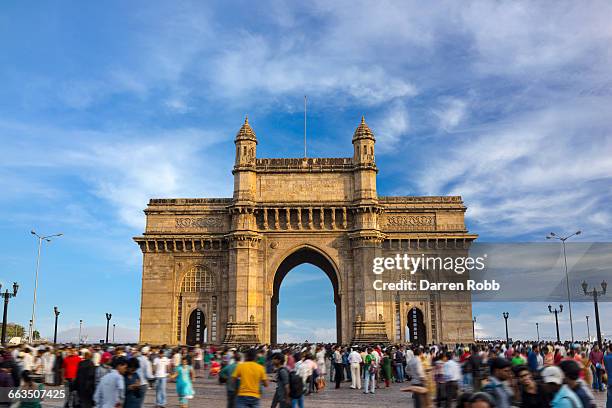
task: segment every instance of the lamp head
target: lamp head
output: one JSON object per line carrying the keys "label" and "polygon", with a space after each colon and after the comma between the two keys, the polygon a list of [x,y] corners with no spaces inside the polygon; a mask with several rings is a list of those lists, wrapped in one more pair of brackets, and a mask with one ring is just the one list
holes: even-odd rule
{"label": "lamp head", "polygon": [[603,281],[602,281],[601,285],[603,292],[604,296],[606,294],[607,288],[607,282]]}
{"label": "lamp head", "polygon": [[552,312],[552,306],[550,305],[548,305],[548,309],[551,314]]}
{"label": "lamp head", "polygon": [[563,306],[561,303],[559,306],[559,311],[562,312],[563,310]]}
{"label": "lamp head", "polygon": [[36,232],[33,230],[31,230],[31,234],[34,235],[36,235]]}
{"label": "lamp head", "polygon": [[584,294],[587,295],[588,283],[587,285],[586,281],[582,281],[584,282],[581,284]]}
{"label": "lamp head", "polygon": [[19,286],[15,281],[13,284],[13,296],[16,296],[18,292]]}
{"label": "lamp head", "polygon": [[556,235],[553,231],[552,233],[551,231],[550,236],[555,237]]}
{"label": "lamp head", "polygon": [[581,230],[577,230],[579,231],[576,231],[575,235],[579,235],[583,232]]}

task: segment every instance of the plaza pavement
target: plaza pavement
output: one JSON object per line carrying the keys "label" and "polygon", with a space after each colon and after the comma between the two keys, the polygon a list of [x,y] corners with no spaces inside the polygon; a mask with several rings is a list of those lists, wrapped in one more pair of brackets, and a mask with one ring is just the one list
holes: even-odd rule
{"label": "plaza pavement", "polygon": [[[400,392],[400,389],[406,386],[406,384],[393,384],[388,388],[378,388],[376,395],[365,394],[360,390],[353,390],[349,388],[351,382],[343,382],[339,391],[332,388],[327,388],[319,393],[305,396],[305,407],[328,408],[336,407],[403,408],[414,407],[409,393]],[[214,379],[200,377],[195,380],[194,386],[196,395],[189,403],[189,407],[208,408],[222,408],[226,406],[225,386],[221,385]],[[269,386],[265,389],[261,403],[262,408],[270,407],[276,383],[270,382]],[[168,401],[167,408],[173,408],[178,407],[178,400],[175,390],[175,383],[171,382],[168,385]],[[155,407],[155,390],[147,390],[145,402],[145,407]],[[598,407],[605,408],[606,392],[595,394]],[[63,401],[53,400],[43,402],[43,407],[55,407],[59,408],[63,406]]]}

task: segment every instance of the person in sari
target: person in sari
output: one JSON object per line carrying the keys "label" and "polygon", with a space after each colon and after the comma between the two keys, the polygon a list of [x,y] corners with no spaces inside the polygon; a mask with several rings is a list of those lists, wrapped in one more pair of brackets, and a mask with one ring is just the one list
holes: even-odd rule
{"label": "person in sari", "polygon": [[176,389],[179,399],[179,404],[181,408],[186,408],[188,405],[188,400],[193,398],[194,394],[192,383],[195,374],[192,367],[189,364],[187,357],[185,356],[181,359],[181,364],[176,368],[174,374],[170,377],[176,380]]}

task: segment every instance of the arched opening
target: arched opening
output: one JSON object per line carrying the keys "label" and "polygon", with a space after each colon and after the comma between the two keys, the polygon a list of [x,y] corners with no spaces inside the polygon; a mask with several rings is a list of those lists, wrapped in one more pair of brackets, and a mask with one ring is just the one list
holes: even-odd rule
{"label": "arched opening", "polygon": [[[278,339],[278,307],[280,300],[280,294],[281,284],[289,272],[296,267],[303,264],[310,264],[315,266],[324,272],[331,282],[333,289],[333,298],[335,306],[336,320],[336,342],[342,342],[341,317],[341,304],[339,292],[339,287],[338,276],[334,266],[328,258],[321,253],[314,249],[309,247],[304,247],[297,250],[285,258],[278,268],[274,276],[273,291],[273,295],[271,301],[271,322],[270,339],[272,344],[276,344]],[[307,304],[303,307],[308,309],[309,305]]]}
{"label": "arched opening", "polygon": [[407,325],[407,329],[408,339],[410,343],[415,344],[419,344],[423,346],[427,345],[427,338],[425,325],[424,321],[424,317],[422,312],[418,307],[414,307],[408,311]]}
{"label": "arched opening", "polygon": [[204,313],[200,309],[196,309],[191,312],[189,319],[187,330],[186,341],[187,345],[192,346],[206,342],[206,326],[205,322]]}

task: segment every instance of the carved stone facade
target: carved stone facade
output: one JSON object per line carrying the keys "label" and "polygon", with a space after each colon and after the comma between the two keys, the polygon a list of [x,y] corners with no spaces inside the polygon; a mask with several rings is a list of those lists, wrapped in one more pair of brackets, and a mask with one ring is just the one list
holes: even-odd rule
{"label": "carved stone facade", "polygon": [[[408,336],[407,321],[409,311],[418,307],[423,317],[427,341],[462,342],[472,341],[471,300],[469,294],[449,294],[442,292],[388,292],[373,290],[373,258],[407,252],[415,255],[464,254],[476,235],[468,233],[464,221],[465,207],[460,197],[379,197],[376,189],[375,138],[363,119],[353,135],[353,158],[297,158],[261,159],[256,157],[257,139],[247,119],[235,138],[234,194],[232,198],[192,199],[151,199],[145,212],[147,220],[144,235],[134,238],[143,252],[143,266],[140,341],[157,344],[183,344],[193,339],[191,316],[198,310],[198,320],[203,315],[206,336],[197,342],[237,344],[276,342],[276,311],[282,279],[293,267],[306,262],[320,267],[330,279],[334,288],[338,342],[359,342],[404,341]],[[389,281],[416,279],[400,272],[384,278]]]}

